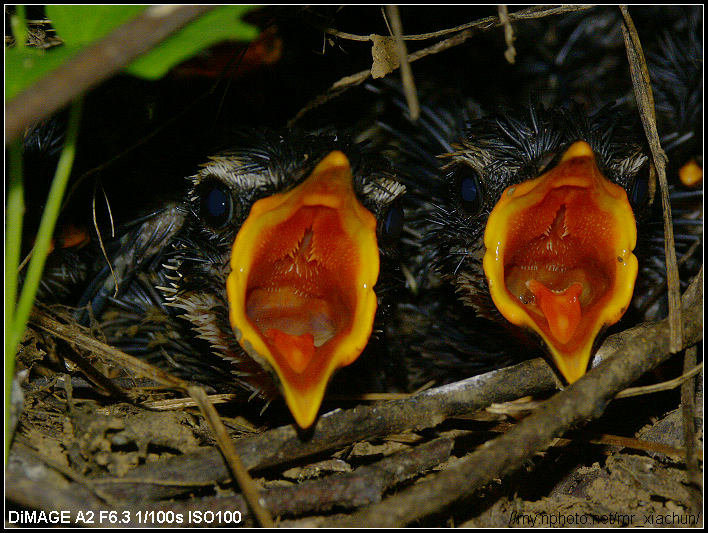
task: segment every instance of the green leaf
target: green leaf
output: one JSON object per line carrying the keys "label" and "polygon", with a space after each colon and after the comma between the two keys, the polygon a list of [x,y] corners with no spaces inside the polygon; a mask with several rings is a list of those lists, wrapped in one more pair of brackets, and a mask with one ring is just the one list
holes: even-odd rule
{"label": "green leaf", "polygon": [[5,48],[5,97],[7,101],[40,79],[46,74],[59,66],[80,50],[75,47],[66,47],[62,46],[51,50],[45,50],[28,47],[17,48],[19,47]]}
{"label": "green leaf", "polygon": [[[146,6],[118,6],[56,5],[46,7],[47,15],[64,44],[47,50],[18,46],[5,49],[5,99],[10,99],[85,48],[103,37],[120,25],[134,18],[144,10]],[[250,6],[219,6],[188,25],[147,54],[139,58],[125,69],[128,73],[148,79],[160,78],[171,68],[206,47],[223,40],[250,41],[258,35],[258,29],[241,21],[241,16],[253,7]]]}
{"label": "green leaf", "polygon": [[156,79],[164,76],[170,68],[194,55],[199,51],[215,43],[226,40],[251,41],[258,35],[258,29],[241,21],[241,16],[253,7],[251,6],[221,6],[207,13],[165,41],[147,54],[137,59],[126,69],[128,73],[148,79]]}
{"label": "green leaf", "polygon": [[147,6],[126,5],[122,6],[110,5],[106,6],[96,5],[47,5],[46,10],[47,18],[52,21],[52,25],[55,29],[57,34],[67,46],[85,47],[105,36],[122,24],[138,16]]}
{"label": "green leaf", "polygon": [[5,50],[6,69],[5,90],[6,101],[10,99],[68,60],[84,48],[100,39],[122,24],[135,17],[144,10],[146,6],[126,6],[48,5],[46,9],[46,13],[59,37],[63,40],[64,44],[47,50],[23,46],[16,46]]}

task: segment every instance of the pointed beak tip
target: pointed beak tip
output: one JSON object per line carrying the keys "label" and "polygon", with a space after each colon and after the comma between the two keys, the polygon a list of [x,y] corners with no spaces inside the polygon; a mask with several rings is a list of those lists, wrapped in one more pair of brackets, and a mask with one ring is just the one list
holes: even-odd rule
{"label": "pointed beak tip", "polygon": [[573,360],[559,356],[556,357],[554,357],[556,366],[567,382],[569,384],[576,382],[586,374],[587,368],[589,361],[584,358],[580,360],[573,359]]}
{"label": "pointed beak tip", "polygon": [[316,397],[310,397],[310,395],[298,397],[294,395],[286,394],[286,402],[294,420],[298,427],[305,430],[311,427],[315,422],[322,403],[323,395]]}

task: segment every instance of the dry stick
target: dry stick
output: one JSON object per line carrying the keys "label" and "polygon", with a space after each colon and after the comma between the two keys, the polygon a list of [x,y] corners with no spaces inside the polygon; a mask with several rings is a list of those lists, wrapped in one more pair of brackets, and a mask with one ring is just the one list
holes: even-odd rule
{"label": "dry stick", "polygon": [[453,440],[443,436],[410,449],[398,452],[371,464],[359,467],[352,472],[331,475],[322,479],[304,481],[293,487],[276,488],[269,490],[265,498],[270,508],[278,514],[301,515],[315,512],[320,513],[329,511],[336,507],[350,509],[381,501],[386,490],[423,472],[438,465],[449,458],[454,444]]}
{"label": "dry stick", "polygon": [[[49,457],[45,456],[39,451],[35,449],[23,438],[17,438],[13,444],[13,448],[22,456],[22,461],[26,463],[28,461],[36,461],[38,469],[40,464],[46,469],[51,469],[63,475],[69,480],[73,482],[72,488],[72,492],[76,493],[76,485],[80,486],[82,493],[82,499],[87,496],[82,492],[85,490],[97,499],[94,501],[99,505],[115,506],[120,503],[115,501],[107,495],[95,490],[90,479],[73,470],[68,466],[63,465],[54,460]],[[53,506],[52,511],[58,508]]]}
{"label": "dry stick", "polygon": [[[43,509],[47,512],[61,511],[62,520],[68,519],[71,524],[77,524],[76,520],[79,515],[83,516],[84,523],[79,525],[85,526],[89,516],[88,512],[93,513],[94,521],[98,523],[99,513],[120,513],[127,509],[123,507],[118,510],[102,503],[89,491],[74,483],[69,491],[65,486],[59,487],[52,478],[35,480],[7,469],[5,481],[5,490],[6,500],[27,509]],[[135,513],[130,512],[127,519],[119,524],[124,527],[145,527],[145,524],[139,524]],[[39,463],[27,465],[35,467],[34,476],[47,467]],[[120,519],[124,519],[126,515],[122,515]],[[66,523],[60,527],[67,527]],[[18,452],[14,452],[16,458]]]}
{"label": "dry stick", "polygon": [[[696,448],[695,432],[696,432],[694,416],[695,408],[695,380],[689,379],[681,386],[681,394],[686,465],[688,477],[688,481],[699,488],[701,479],[698,463],[698,453],[701,453]],[[697,355],[697,348],[694,346],[687,349],[684,356],[684,373],[696,367]],[[700,506],[698,501],[693,501],[694,512],[699,510]]]}
{"label": "dry stick", "polygon": [[402,38],[402,25],[397,5],[386,5],[386,12],[390,21],[396,46],[401,72],[402,81],[404,93],[408,104],[410,117],[412,121],[416,121],[420,114],[420,107],[414,80],[405,42]]}
{"label": "dry stick", "polygon": [[508,7],[505,5],[499,5],[498,7],[499,19],[504,28],[505,42],[507,46],[504,56],[508,63],[513,64],[515,63],[516,50],[513,43],[515,39],[508,12]]}
{"label": "dry stick", "polygon": [[585,439],[583,435],[556,439],[554,446],[569,444],[580,440],[599,445],[619,446],[623,448],[659,453],[680,459],[685,458],[686,452],[685,450],[666,445],[661,443],[614,435],[603,434],[598,436],[591,436]]}
{"label": "dry stick", "polygon": [[[650,328],[643,328],[642,336],[629,341],[625,339],[621,348],[582,378],[545,402],[541,408],[523,420],[507,433],[486,443],[473,453],[464,458],[430,480],[424,481],[380,503],[369,507],[341,520],[331,520],[322,525],[332,527],[400,527],[440,511],[457,500],[470,495],[494,479],[499,478],[518,468],[536,453],[545,449],[569,428],[590,419],[599,418],[616,393],[671,356],[670,340],[666,336],[667,319]],[[702,271],[684,295],[684,340],[691,346],[702,339]]]}
{"label": "dry stick", "polygon": [[666,261],[668,296],[669,319],[671,327],[671,341],[670,346],[673,353],[678,352],[683,344],[681,337],[680,285],[675,248],[668,184],[666,174],[666,155],[661,146],[657,130],[653,94],[647,66],[637,32],[626,6],[620,6],[624,21],[622,27],[634,90],[642,121],[652,155],[653,163],[658,175],[664,222],[664,241]]}
{"label": "dry stick", "polygon": [[151,6],[133,20],[119,27],[103,39],[81,52],[8,102],[6,106],[5,137],[6,145],[33,123],[49,116],[66,105],[76,97],[109,77],[140,55],[148,51],[194,19],[213,8],[213,6],[196,5],[198,6]]}
{"label": "dry stick", "polygon": [[202,387],[194,386],[189,386],[187,390],[189,394],[197,403],[201,412],[210,425],[215,434],[216,440],[231,470],[254,514],[260,526],[272,528],[275,524],[269,513],[263,508],[257,487],[245,468],[236,451],[233,442],[227,432],[216,410],[209,400]]}
{"label": "dry stick", "polygon": [[[566,5],[553,7],[541,6],[534,6],[520,10],[512,14],[510,20],[526,20],[567,13],[581,11],[596,7],[592,5]],[[457,33],[472,28],[480,28],[487,29],[493,26],[497,23],[498,19],[494,17],[486,17],[486,18],[464,24],[451,28],[422,34],[402,35],[402,39],[406,41],[427,40],[439,38],[452,33]],[[372,35],[358,35],[345,32],[332,28],[321,28],[324,32],[343,39],[364,42],[373,41]]]}
{"label": "dry stick", "polygon": [[[454,444],[453,439],[442,437],[419,445],[409,450],[398,452],[369,465],[362,466],[351,472],[330,475],[320,479],[308,480],[289,487],[276,487],[262,491],[262,498],[274,515],[291,517],[312,514],[321,514],[337,509],[352,509],[380,501],[387,490],[436,466],[449,458]],[[242,508],[241,498],[237,496],[226,500],[225,510]],[[209,499],[211,504],[216,499]]]}
{"label": "dry stick", "polygon": [[[408,62],[411,63],[429,55],[433,55],[463,43],[474,35],[474,29],[480,29],[485,30],[502,25],[498,17],[487,17],[465,25],[465,29],[449,38],[423,49],[417,51],[408,55]],[[348,89],[364,82],[371,76],[371,69],[367,69],[342,78],[336,82],[326,91],[318,96],[301,109],[293,118],[288,121],[288,127],[293,127],[297,121],[310,111],[329,101]],[[562,6],[550,8],[540,8],[534,7],[525,9],[509,14],[509,21],[524,20],[539,18],[587,9],[594,6]],[[435,34],[427,34],[423,37],[428,38]],[[404,39],[410,40],[413,36],[405,36]],[[442,34],[448,30],[441,32],[435,32]]]}
{"label": "dry stick", "polygon": [[88,350],[97,355],[105,357],[125,367],[129,368],[139,375],[148,377],[168,387],[184,389],[188,386],[186,382],[158,369],[146,362],[131,356],[98,340],[83,332],[81,328],[74,326],[63,324],[41,312],[35,309],[30,317],[29,323],[73,345]]}
{"label": "dry stick", "polygon": [[[703,363],[693,366],[689,371],[685,372],[680,376],[674,379],[651,385],[628,388],[622,391],[616,395],[616,399],[650,394],[674,389],[682,385],[703,370]],[[695,359],[692,363],[695,365]]]}

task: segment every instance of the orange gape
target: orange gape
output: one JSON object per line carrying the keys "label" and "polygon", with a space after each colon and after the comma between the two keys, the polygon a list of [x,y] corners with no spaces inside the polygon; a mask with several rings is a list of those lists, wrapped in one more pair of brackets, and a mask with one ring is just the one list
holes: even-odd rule
{"label": "orange gape", "polygon": [[354,191],[349,163],[343,152],[333,151],[318,164],[310,176],[294,189],[260,200],[254,204],[233,245],[230,274],[227,283],[231,325],[242,347],[255,359],[274,371],[278,378],[285,399],[298,425],[306,429],[314,422],[331,375],[338,368],[352,363],[362,352],[370,337],[377,305],[373,288],[378,278],[379,262],[375,217],[358,202]]}
{"label": "orange gape", "polygon": [[571,145],[556,167],[537,178],[507,188],[491,213],[486,226],[484,268],[494,303],[505,318],[514,324],[533,329],[544,340],[558,369],[569,382],[575,381],[585,373],[596,337],[604,326],[617,322],[625,312],[631,299],[638,268],[633,251],[636,244],[636,223],[624,189],[606,179],[597,167],[592,149],[582,140]]}

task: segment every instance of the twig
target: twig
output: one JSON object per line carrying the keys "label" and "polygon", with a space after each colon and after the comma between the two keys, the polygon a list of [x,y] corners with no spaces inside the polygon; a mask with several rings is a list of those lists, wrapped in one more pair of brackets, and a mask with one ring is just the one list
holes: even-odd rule
{"label": "twig", "polygon": [[513,43],[515,39],[508,12],[508,7],[505,5],[499,5],[498,7],[499,19],[504,28],[505,42],[507,46],[504,56],[508,63],[513,64],[515,63],[516,50]]}
{"label": "twig", "polygon": [[238,483],[244,496],[261,527],[273,528],[274,524],[273,520],[267,510],[261,505],[258,491],[252,479],[245,468],[236,451],[234,445],[225,428],[216,410],[209,400],[202,387],[194,386],[189,386],[187,391],[197,404],[200,410],[214,432],[218,445],[221,450],[234,478]]}
{"label": "twig", "polygon": [[416,121],[420,114],[420,107],[414,80],[405,42],[402,38],[402,25],[397,5],[386,5],[386,12],[390,21],[396,45],[397,53],[399,58],[403,90],[408,104],[410,117],[412,121]]}
{"label": "twig", "polygon": [[25,90],[7,103],[5,118],[5,140],[6,144],[22,133],[26,128],[35,122],[49,116],[92,87],[109,77],[140,55],[148,51],[195,18],[214,8],[207,5],[191,6],[151,6],[133,20],[119,27],[103,39],[89,47]]}
{"label": "twig", "polygon": [[679,459],[685,458],[685,450],[676,448],[660,443],[614,435],[603,434],[598,436],[590,436],[586,438],[584,435],[556,439],[554,446],[565,445],[570,443],[579,439],[593,444],[615,446],[637,450],[659,453]]}
{"label": "twig", "polygon": [[381,501],[386,490],[423,472],[438,465],[449,458],[454,442],[450,438],[443,437],[422,444],[409,450],[398,452],[370,465],[362,466],[351,472],[338,475],[331,475],[322,479],[305,481],[293,487],[286,487],[271,489],[264,493],[263,498],[274,514],[295,516],[310,513],[322,513],[337,508],[351,509]]}
{"label": "twig", "polygon": [[[567,5],[554,7],[540,6],[535,6],[518,11],[511,15],[512,20],[525,20],[585,10],[596,7],[592,5]],[[493,26],[498,19],[494,17],[486,17],[486,18],[460,25],[455,27],[428,33],[407,35],[402,35],[403,41],[412,41],[436,39],[453,33],[457,33],[472,28],[480,28],[487,29]],[[368,35],[358,35],[345,32],[332,28],[322,28],[323,31],[333,36],[344,39],[363,42],[367,42],[372,40],[372,36]]]}
{"label": "twig", "polygon": [[664,242],[666,262],[668,295],[669,318],[671,329],[671,349],[674,354],[680,350],[682,345],[681,333],[680,286],[676,255],[668,184],[666,174],[666,155],[661,146],[657,129],[653,95],[647,66],[637,32],[626,6],[620,6],[624,22],[622,27],[635,94],[642,122],[652,155],[653,164],[658,176],[664,223]]}
{"label": "twig", "polygon": [[[551,442],[575,424],[599,417],[616,393],[671,356],[670,342],[666,335],[667,319],[649,328],[641,328],[639,337],[629,330],[617,335],[622,336],[621,348],[582,378],[545,402],[541,408],[523,420],[507,433],[485,444],[475,452],[464,458],[433,478],[419,483],[379,504],[375,504],[344,519],[325,521],[325,526],[350,527],[393,527],[405,525],[442,510],[450,504],[473,493],[494,479],[499,478],[521,466],[528,458],[549,446]],[[684,296],[684,341],[692,345],[702,339],[702,273],[694,281]]]}
{"label": "twig", "polygon": [[[443,437],[419,445],[411,449],[395,453],[370,465],[361,466],[352,472],[306,481],[293,486],[272,488],[259,491],[258,496],[272,513],[281,516],[298,516],[306,514],[327,512],[335,508],[352,509],[380,501],[387,490],[436,466],[449,458],[454,442],[451,438]],[[188,517],[198,516],[188,511],[199,511],[201,516],[208,510],[214,512],[217,517],[226,516],[225,512],[238,510],[241,514],[239,525],[249,525],[251,518],[247,503],[242,495],[210,497],[165,503],[139,502],[133,510],[150,515],[150,511],[172,511],[185,519],[181,526],[202,526],[198,521],[188,522]],[[63,502],[62,510],[80,509],[84,511],[92,510],[96,513],[111,510],[101,506],[98,500],[72,500],[73,495],[77,493],[75,484],[47,491],[40,491],[37,483],[30,492],[34,496],[31,501],[32,507],[48,510],[55,510],[57,501]],[[11,500],[25,502],[24,498],[15,489],[18,483],[24,482],[11,473],[8,487]],[[209,525],[234,525],[219,520]],[[120,510],[130,510],[129,506],[121,501]],[[92,490],[91,482],[86,481],[87,489]]]}
{"label": "twig", "polygon": [[664,391],[671,390],[683,384],[703,370],[703,363],[698,364],[700,365],[695,366],[688,371],[677,378],[653,385],[629,388],[622,391],[615,396],[615,399],[624,398],[648,394]]}
{"label": "twig", "polygon": [[150,378],[165,386],[179,389],[186,390],[188,383],[167,373],[160,370],[146,362],[131,356],[98,340],[83,332],[79,327],[63,324],[41,312],[35,310],[30,317],[30,323],[39,328],[71,344],[91,351],[95,354],[106,358],[132,370],[136,374]]}
{"label": "twig", "polygon": [[[501,24],[498,17],[487,17],[465,25],[465,29],[446,39],[428,47],[417,51],[408,55],[408,62],[411,63],[429,55],[433,55],[463,43],[474,35],[474,29],[480,29],[484,30],[499,26]],[[368,79],[371,74],[371,69],[367,69],[342,78],[336,82],[327,90],[305,105],[293,118],[288,121],[288,127],[292,127],[308,112],[335,98],[351,87],[359,85]],[[551,8],[541,7],[531,7],[509,14],[510,21],[540,18],[548,16],[588,9],[595,6],[560,6]]]}
{"label": "twig", "polygon": [[[696,431],[694,418],[695,408],[695,380],[689,379],[681,386],[681,396],[686,466],[689,482],[699,488],[701,477],[698,462],[699,457],[696,448],[696,442],[695,435]],[[694,346],[685,351],[684,358],[684,373],[696,368],[697,355],[697,348]],[[700,503],[693,490],[692,492],[693,498],[692,504],[695,512],[700,510]]]}

